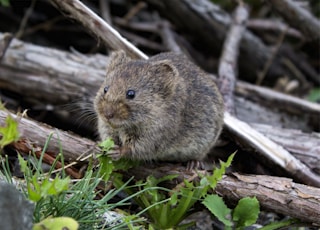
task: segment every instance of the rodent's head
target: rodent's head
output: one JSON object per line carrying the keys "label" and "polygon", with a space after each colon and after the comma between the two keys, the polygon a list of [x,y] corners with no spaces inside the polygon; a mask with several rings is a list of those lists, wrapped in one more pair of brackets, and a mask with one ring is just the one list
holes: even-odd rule
{"label": "rodent's head", "polygon": [[126,56],[123,51],[112,53],[107,69],[107,75],[103,84],[99,90],[95,99],[95,109],[99,117],[113,128],[117,128],[137,126],[137,127],[143,123],[157,122],[157,117],[162,117],[166,116],[166,108],[173,104],[171,99],[174,95],[178,82],[176,78],[179,77],[177,69],[172,64],[169,60],[154,61],[142,60],[132,60]]}

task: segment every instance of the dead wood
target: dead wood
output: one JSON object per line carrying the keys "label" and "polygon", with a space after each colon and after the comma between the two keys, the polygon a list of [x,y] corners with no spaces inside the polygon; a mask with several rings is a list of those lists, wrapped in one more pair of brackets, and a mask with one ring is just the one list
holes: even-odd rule
{"label": "dead wood", "polygon": [[224,43],[223,50],[220,60],[218,74],[220,83],[219,88],[224,98],[225,110],[234,115],[235,114],[234,101],[234,91],[238,73],[237,74],[238,66],[237,62],[238,58],[238,52],[241,39],[245,30],[244,24],[249,16],[248,7],[242,4],[239,4],[234,13],[234,18],[228,34]]}
{"label": "dead wood", "polygon": [[[232,204],[236,204],[239,199],[250,196],[251,197],[256,196],[259,201],[261,206],[264,209],[279,213],[303,220],[303,221],[320,224],[320,215],[319,211],[320,205],[320,189],[300,184],[294,183],[291,179],[278,177],[274,177],[262,175],[241,175],[237,173],[230,175],[225,175],[221,181],[218,184],[215,190],[218,194],[229,200]],[[187,180],[195,176],[195,174],[187,171],[182,167],[173,166],[167,163],[165,166],[144,165],[137,168],[132,169],[125,173],[129,179],[133,174],[137,179],[146,177],[150,175],[160,178],[169,174],[175,174],[180,176],[175,181],[171,181],[169,186],[174,187],[185,179]]]}
{"label": "dead wood", "polygon": [[95,142],[85,138],[80,137],[74,134],[60,130],[42,123],[29,119],[21,117],[6,111],[0,110],[0,125],[3,126],[5,125],[5,121],[8,115],[15,119],[19,123],[18,127],[21,141],[20,143],[15,143],[16,147],[18,147],[18,150],[23,150],[27,152],[27,153],[31,153],[33,148],[39,147],[43,148],[44,146],[50,135],[51,136],[50,143],[46,151],[50,153],[55,156],[60,153],[60,149],[62,149],[62,153],[64,156],[65,160],[70,162],[77,161],[81,161],[81,158],[86,156],[97,150]]}
{"label": "dead wood", "polygon": [[[263,208],[268,210],[298,218],[304,221],[320,224],[319,208],[320,200],[320,189],[295,183],[290,179],[266,176],[246,176],[238,174],[234,174],[231,176],[225,176],[219,183],[216,189],[216,192],[230,201],[235,202],[243,197],[252,196],[256,196]],[[21,140],[28,139],[28,141],[17,142],[13,146],[19,150],[30,152],[37,146],[44,146],[49,135],[52,135],[49,147],[47,150],[56,156],[60,151],[60,145],[62,149],[65,159],[71,162],[75,161],[78,162],[95,151],[95,143],[89,140],[70,133],[65,132],[29,119],[19,117],[11,113],[9,114],[18,121]],[[186,171],[186,168],[178,165],[165,163],[157,166],[148,164],[140,166],[123,173],[128,177],[134,176],[138,179],[153,175],[159,178],[171,174],[175,174],[179,175],[178,180],[173,185],[179,183],[184,179],[194,178],[195,172]],[[4,126],[4,121],[10,112],[0,111],[0,125]]]}
{"label": "dead wood", "polygon": [[[89,58],[86,62],[84,57],[47,48],[42,50],[41,47],[32,45],[14,40],[4,59],[0,66],[0,70],[5,74],[1,75],[2,79],[0,82],[0,86],[17,93],[23,92],[27,100],[32,100],[36,99],[38,103],[43,102],[55,105],[58,103],[67,103],[85,97],[89,102],[103,80],[103,71],[102,67],[98,68],[99,62],[96,63],[94,69],[85,63],[92,63]],[[226,116],[230,120],[225,120],[226,125],[232,134],[240,138],[241,142],[246,145],[248,144],[261,151],[268,151],[264,155],[269,159],[274,160],[279,165],[285,169],[295,178],[300,181],[318,186],[317,176],[312,173],[305,165],[295,159],[284,149],[273,142],[270,146],[274,146],[273,150],[263,147],[265,142],[271,143],[270,140],[262,135],[257,135],[257,132],[251,129],[245,123],[246,129],[240,129],[243,123],[232,117]],[[279,148],[284,155],[279,157]],[[234,128],[239,126],[239,130]],[[288,167],[288,161],[290,166]]]}
{"label": "dead wood", "polygon": [[79,22],[98,38],[100,41],[100,39],[104,42],[106,46],[116,50],[121,49],[126,51],[129,55],[133,57],[137,57],[147,59],[148,57],[124,38],[112,27],[109,24],[94,13],[82,3],[80,1],[72,0],[50,0],[53,4],[55,6],[63,13],[70,17],[75,19]]}
{"label": "dead wood", "polygon": [[278,127],[274,127],[269,125],[255,124],[251,124],[255,129],[262,133],[267,137],[286,149],[297,158],[303,162],[311,169],[318,174],[320,174],[320,133],[304,133],[300,130],[286,129]]}
{"label": "dead wood", "polygon": [[[205,0],[189,1],[191,0],[166,0],[161,2],[154,0],[147,0],[148,3],[155,7],[163,16],[167,18],[179,29],[187,32],[189,36],[193,37],[194,43],[202,44],[206,47],[205,50],[212,50],[212,53],[221,53],[221,48],[227,35],[228,29],[232,22],[232,20],[229,15],[218,6],[209,1]],[[243,73],[241,76],[245,77],[252,81],[255,81],[257,70],[262,70],[265,64],[270,58],[272,54],[271,50],[263,44],[261,40],[249,31],[245,30],[240,46],[239,59],[239,70]],[[267,78],[271,81],[275,81],[274,76],[287,76],[291,72],[277,59],[275,59],[270,67],[267,74]]]}
{"label": "dead wood", "polygon": [[[244,143],[252,148],[257,149],[264,156],[271,160],[279,166],[283,167],[288,173],[299,181],[303,181],[307,184],[320,187],[320,176],[316,175],[301,162],[294,157],[286,150],[255,130],[245,123],[238,120],[226,112],[224,121],[226,126],[232,135],[234,135]],[[67,12],[85,26],[89,31],[93,31],[100,36],[106,36],[101,33],[101,26],[103,31],[111,33],[111,38],[118,41],[111,41],[108,39],[104,39],[107,45],[114,45],[116,49],[125,48],[133,56],[145,59],[148,57],[142,53],[142,52],[136,49],[132,49],[132,44],[124,39],[108,24],[99,18],[99,17],[86,7],[77,1],[71,0],[66,1],[56,0],[52,0],[62,12]],[[204,0],[197,0],[203,4],[197,5],[193,2],[185,0],[183,1],[163,1],[162,3],[170,4],[174,2],[174,8],[179,8],[176,4],[182,2],[188,4],[192,9],[196,11],[200,9],[201,14],[194,16],[189,11],[188,16],[199,17],[203,18],[203,15],[207,16],[207,7],[211,6],[209,12],[212,13],[213,5]],[[227,27],[225,23],[230,24],[230,20],[226,14],[225,20],[223,20],[224,28]],[[99,25],[99,28],[96,32],[96,27],[92,26],[91,19]],[[269,58],[268,71],[271,66],[270,58],[275,58],[271,55]],[[256,43],[257,46],[250,46],[257,50],[258,46],[263,44],[260,41],[261,44]],[[175,12],[177,17],[177,18],[181,17],[180,13]],[[244,40],[247,35],[250,33],[245,33]],[[83,17],[83,15],[86,15],[90,18]],[[219,15],[220,22],[221,24],[221,15]],[[187,6],[180,6],[185,9]],[[200,25],[195,28],[202,28]],[[267,143],[270,147],[266,146],[266,142]],[[202,12],[205,8],[206,12]],[[184,18],[188,18],[186,14]],[[246,44],[244,41],[242,44]]]}
{"label": "dead wood", "polygon": [[284,0],[280,1],[274,0],[268,0],[267,2],[269,3],[271,7],[277,11],[286,21],[291,26],[296,28],[304,34],[306,39],[309,40],[318,39],[320,42],[320,21],[315,17],[307,10],[300,6],[299,3],[291,0]]}

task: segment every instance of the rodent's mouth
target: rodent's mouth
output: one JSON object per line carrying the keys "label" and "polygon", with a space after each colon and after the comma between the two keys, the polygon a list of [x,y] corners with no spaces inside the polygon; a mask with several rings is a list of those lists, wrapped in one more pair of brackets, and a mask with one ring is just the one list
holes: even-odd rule
{"label": "rodent's mouth", "polygon": [[112,128],[115,129],[119,128],[123,126],[123,122],[122,121],[118,119],[113,118],[111,119],[106,119],[107,124]]}

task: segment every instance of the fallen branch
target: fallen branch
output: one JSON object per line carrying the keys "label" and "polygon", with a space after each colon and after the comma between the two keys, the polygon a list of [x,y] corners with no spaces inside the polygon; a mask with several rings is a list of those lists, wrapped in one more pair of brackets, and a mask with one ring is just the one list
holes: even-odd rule
{"label": "fallen branch", "polygon": [[315,17],[308,11],[302,7],[298,5],[298,3],[294,1],[290,0],[269,0],[266,2],[269,2],[271,7],[274,9],[285,19],[288,24],[302,32],[307,40],[320,39],[320,21]]}
{"label": "fallen branch", "polygon": [[47,140],[51,135],[50,143],[46,151],[52,155],[55,156],[60,153],[61,148],[65,160],[69,162],[75,161],[82,162],[81,158],[85,157],[94,152],[99,152],[96,146],[95,142],[85,138],[81,138],[77,135],[54,128],[42,123],[37,122],[33,120],[21,117],[18,116],[9,112],[4,111],[0,110],[0,125],[3,126],[5,125],[5,121],[8,115],[9,115],[17,121],[19,125],[18,127],[20,136],[21,142],[13,144],[20,150],[23,150],[28,153],[37,145],[43,148]]}
{"label": "fallen branch", "polygon": [[120,50],[121,49],[126,51],[130,56],[138,58],[147,59],[148,57],[124,38],[112,27],[105,21],[98,16],[88,8],[81,2],[76,0],[50,0],[53,4],[59,10],[63,13],[79,22],[99,39],[101,39],[107,47],[110,47],[116,50]]}
{"label": "fallen branch", "polygon": [[235,114],[234,101],[234,91],[237,78],[237,72],[238,66],[237,64],[239,47],[242,36],[245,30],[244,24],[247,19],[249,14],[247,8],[243,4],[239,4],[234,13],[234,19],[226,39],[223,46],[223,52],[220,58],[218,74],[220,82],[219,88],[224,98],[225,110],[232,114]]}

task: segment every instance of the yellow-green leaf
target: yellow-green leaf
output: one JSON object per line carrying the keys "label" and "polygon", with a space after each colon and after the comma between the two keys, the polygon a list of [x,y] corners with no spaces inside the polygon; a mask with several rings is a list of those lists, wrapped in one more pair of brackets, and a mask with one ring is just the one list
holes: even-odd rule
{"label": "yellow-green leaf", "polygon": [[2,148],[7,145],[19,139],[18,124],[10,115],[8,115],[5,122],[5,126],[1,127],[0,128],[0,133],[2,137],[1,138],[0,143],[0,147]]}
{"label": "yellow-green leaf", "polygon": [[79,226],[79,224],[73,219],[69,217],[63,217],[51,218],[49,217],[38,223],[33,226],[33,230],[66,230],[64,229],[73,230],[77,230]]}

